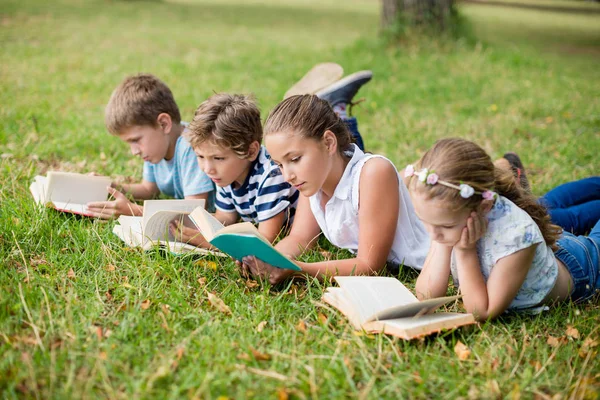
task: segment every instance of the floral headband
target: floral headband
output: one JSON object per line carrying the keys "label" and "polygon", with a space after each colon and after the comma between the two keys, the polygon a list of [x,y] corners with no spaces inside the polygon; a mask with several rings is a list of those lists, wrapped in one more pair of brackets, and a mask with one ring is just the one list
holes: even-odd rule
{"label": "floral headband", "polygon": [[405,177],[411,177],[415,175],[417,176],[419,181],[423,182],[428,185],[440,184],[447,187],[459,190],[461,197],[466,199],[471,197],[474,194],[481,195],[484,200],[492,200],[498,196],[495,192],[488,190],[481,192],[476,191],[472,186],[465,184],[456,185],[445,181],[439,180],[439,176],[434,172],[424,168],[420,171],[416,172],[413,165],[409,164],[405,169]]}

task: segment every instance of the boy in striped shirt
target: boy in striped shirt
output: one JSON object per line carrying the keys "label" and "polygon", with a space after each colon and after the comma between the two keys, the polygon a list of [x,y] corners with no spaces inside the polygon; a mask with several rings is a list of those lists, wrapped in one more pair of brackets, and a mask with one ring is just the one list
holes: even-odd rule
{"label": "boy in striped shirt", "polygon": [[[297,190],[285,181],[277,165],[273,163],[265,148],[261,146],[262,136],[262,127],[259,108],[251,97],[242,95],[216,94],[200,104],[188,128],[187,137],[198,158],[199,166],[217,186],[215,217],[225,225],[236,223],[240,219],[258,224],[258,230],[269,241],[274,241],[283,228],[293,217],[299,194]],[[203,247],[210,246],[197,230],[174,221],[171,226],[172,233],[188,243]]]}

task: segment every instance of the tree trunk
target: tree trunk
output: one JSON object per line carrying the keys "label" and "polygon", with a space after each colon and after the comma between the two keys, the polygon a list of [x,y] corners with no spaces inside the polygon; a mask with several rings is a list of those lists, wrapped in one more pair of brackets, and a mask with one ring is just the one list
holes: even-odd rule
{"label": "tree trunk", "polygon": [[402,21],[411,25],[423,25],[427,24],[442,30],[447,29],[450,23],[451,13],[454,1],[452,0],[382,0],[381,24],[383,28],[388,28],[398,21]]}

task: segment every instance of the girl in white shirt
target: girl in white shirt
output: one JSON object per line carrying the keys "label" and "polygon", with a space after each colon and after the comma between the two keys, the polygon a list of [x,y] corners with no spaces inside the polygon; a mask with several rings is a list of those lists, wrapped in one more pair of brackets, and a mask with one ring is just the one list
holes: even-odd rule
{"label": "girl in white shirt", "polygon": [[[393,164],[383,156],[367,155],[351,142],[351,137],[345,125],[337,116],[327,102],[312,94],[289,97],[274,108],[267,119],[264,129],[264,143],[274,162],[278,164],[286,181],[298,189],[300,193],[295,219],[289,235],[275,246],[280,251],[294,259],[315,244],[317,236],[322,232],[332,244],[357,254],[355,258],[309,263],[298,262],[303,272],[316,277],[338,275],[373,274],[381,270],[388,262],[421,268],[429,247],[429,241],[425,228],[416,217],[407,189]],[[242,272],[269,279],[272,284],[291,276],[292,271],[275,268],[252,257],[247,257],[242,264]]]}
{"label": "girl in white shirt", "polygon": [[419,161],[415,166],[409,165],[404,173],[416,213],[427,229],[431,238],[430,250],[416,284],[417,295],[421,298],[442,296],[446,294],[449,276],[459,285],[467,311],[472,312],[479,321],[494,318],[506,310],[538,312],[547,304],[559,300],[581,300],[592,296],[600,287],[600,221],[588,236],[575,236],[569,233],[562,233],[558,226],[552,225],[544,207],[538,204],[535,197],[518,187],[511,173],[494,167],[490,158],[482,148],[470,141],[459,139],[444,139],[437,142]]}

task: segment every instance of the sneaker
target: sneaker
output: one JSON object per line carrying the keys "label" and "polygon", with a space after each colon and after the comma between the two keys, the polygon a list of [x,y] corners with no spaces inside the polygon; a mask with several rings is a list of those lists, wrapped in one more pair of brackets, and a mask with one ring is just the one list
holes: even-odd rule
{"label": "sneaker", "polygon": [[519,157],[516,153],[512,152],[508,152],[503,155],[503,158],[507,160],[511,167],[513,174],[515,177],[517,182],[525,191],[530,192],[530,187],[525,171],[525,169]]}
{"label": "sneaker", "polygon": [[352,100],[362,85],[366,84],[367,82],[371,80],[373,74],[372,71],[366,70],[364,71],[360,71],[347,76],[342,79],[315,93],[318,97],[329,102],[333,108],[334,106],[341,103],[345,105],[352,105]]}
{"label": "sneaker", "polygon": [[343,75],[343,68],[338,64],[329,62],[317,64],[310,70],[296,83],[285,93],[284,98],[285,99],[294,95],[309,94],[313,94],[339,80]]}

